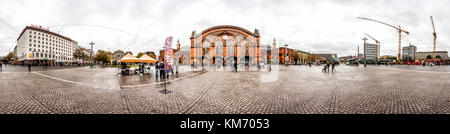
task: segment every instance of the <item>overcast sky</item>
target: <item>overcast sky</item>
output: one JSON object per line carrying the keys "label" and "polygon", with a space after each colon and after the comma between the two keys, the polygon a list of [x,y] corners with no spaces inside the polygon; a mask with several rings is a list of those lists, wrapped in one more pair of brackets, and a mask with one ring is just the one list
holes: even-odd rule
{"label": "overcast sky", "polygon": [[[277,39],[278,44],[287,44],[293,48],[314,53],[336,53],[340,56],[352,55],[356,53],[357,45],[361,45],[361,52],[363,43],[362,38],[366,32],[381,41],[381,55],[397,55],[398,49],[398,32],[394,29],[378,23],[357,19],[358,16],[371,18],[395,25],[400,25],[410,32],[409,36],[403,36],[402,47],[411,44],[418,46],[418,51],[433,51],[433,37],[430,16],[434,18],[438,37],[437,50],[450,51],[450,26],[445,24],[450,24],[450,1],[446,0],[319,0],[228,0],[91,0],[0,0],[0,56],[4,56],[14,48],[18,36],[25,26],[35,24],[45,27],[49,26],[51,31],[67,36],[79,42],[80,46],[87,47],[90,40],[95,42],[94,48],[114,51],[118,49],[135,52],[161,50],[166,36],[173,36],[175,40],[179,39],[183,46],[188,46],[190,34],[194,29],[198,32],[210,27],[218,25],[233,25],[241,27],[253,32],[255,28],[260,30],[262,44],[271,44],[273,39]],[[375,42],[369,39],[369,43]]]}

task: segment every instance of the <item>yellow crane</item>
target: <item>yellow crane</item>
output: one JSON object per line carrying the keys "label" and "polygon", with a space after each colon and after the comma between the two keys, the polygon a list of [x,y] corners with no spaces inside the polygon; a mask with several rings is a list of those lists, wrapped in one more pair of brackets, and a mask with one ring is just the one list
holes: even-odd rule
{"label": "yellow crane", "polygon": [[398,54],[398,58],[397,56],[398,61],[397,61],[398,63],[401,62],[401,33],[403,32],[407,34],[408,36],[409,34],[409,32],[400,28],[402,27],[400,26],[397,27],[390,24],[386,23],[376,20],[368,18],[362,17],[358,17],[356,18],[361,19],[375,22],[383,24],[396,29],[397,31],[398,29],[399,37],[399,43]]}
{"label": "yellow crane", "polygon": [[370,35],[366,33],[364,33],[364,34],[376,42],[376,45],[379,45],[380,42],[376,39]]}
{"label": "yellow crane", "polygon": [[433,41],[434,46],[433,53],[433,58],[432,56],[433,60],[436,56],[436,44],[437,34],[435,30],[435,28],[434,21],[432,16],[430,16],[431,21],[433,29],[434,43]]}

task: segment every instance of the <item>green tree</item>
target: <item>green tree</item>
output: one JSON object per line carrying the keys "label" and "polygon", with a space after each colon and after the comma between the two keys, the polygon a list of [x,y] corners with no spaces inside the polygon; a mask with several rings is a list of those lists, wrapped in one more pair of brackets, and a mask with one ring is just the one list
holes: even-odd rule
{"label": "green tree", "polygon": [[152,52],[148,54],[150,57],[156,59],[156,55]]}
{"label": "green tree", "polygon": [[85,53],[82,54],[82,59],[85,61],[89,60],[89,55],[88,55]]}
{"label": "green tree", "polygon": [[11,60],[15,57],[14,56],[13,52],[9,52],[11,53],[7,53],[9,54],[3,58],[6,60]]}
{"label": "green tree", "polygon": [[397,57],[396,56],[392,56],[391,58],[390,56],[390,60],[397,60]]}
{"label": "green tree", "polygon": [[441,57],[442,56],[438,55],[434,58],[439,59],[441,59]]}
{"label": "green tree", "polygon": [[83,62],[87,60],[89,60],[89,56],[85,53],[84,53],[82,48],[80,48],[76,49],[76,50],[73,54],[74,58],[82,60]]}
{"label": "green tree", "polygon": [[136,57],[137,58],[139,58],[143,56],[145,54],[141,52],[139,52]]}
{"label": "green tree", "polygon": [[83,53],[81,49],[79,47],[78,50],[77,48],[73,54],[73,56],[75,59],[79,59],[84,60],[82,59],[83,57]]}
{"label": "green tree", "polygon": [[102,50],[98,50],[96,55],[95,56],[95,61],[99,61],[102,62],[102,65],[106,64],[104,63],[109,63],[110,59],[107,53],[108,52],[106,52]]}
{"label": "green tree", "polygon": [[429,55],[425,58],[428,59],[432,59],[432,57],[433,56]]}

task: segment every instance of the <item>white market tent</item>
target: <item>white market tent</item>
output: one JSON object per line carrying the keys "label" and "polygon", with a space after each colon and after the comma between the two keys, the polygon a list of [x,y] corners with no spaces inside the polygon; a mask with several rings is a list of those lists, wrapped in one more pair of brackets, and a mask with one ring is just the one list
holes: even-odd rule
{"label": "white market tent", "polygon": [[129,53],[128,54],[123,57],[123,58],[118,61],[121,62],[125,62],[136,63],[141,62],[140,59],[137,58],[133,56]]}
{"label": "white market tent", "polygon": [[146,54],[145,54],[139,58],[140,62],[145,63],[156,63],[156,60],[155,59],[151,57]]}

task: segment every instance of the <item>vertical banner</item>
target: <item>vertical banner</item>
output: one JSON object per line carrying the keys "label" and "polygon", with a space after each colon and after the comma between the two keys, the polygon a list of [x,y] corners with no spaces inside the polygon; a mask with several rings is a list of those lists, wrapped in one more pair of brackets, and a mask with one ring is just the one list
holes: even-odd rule
{"label": "vertical banner", "polygon": [[172,57],[173,51],[171,47],[172,47],[172,42],[173,38],[174,37],[170,36],[166,38],[164,48],[164,69],[168,71],[170,70],[173,63],[172,61]]}

